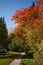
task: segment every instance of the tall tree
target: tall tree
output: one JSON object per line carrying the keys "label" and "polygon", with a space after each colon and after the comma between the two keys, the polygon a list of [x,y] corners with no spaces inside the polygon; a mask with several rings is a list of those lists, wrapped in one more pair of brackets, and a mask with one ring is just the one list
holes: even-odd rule
{"label": "tall tree", "polygon": [[4,17],[2,18],[1,16],[0,21],[0,47],[6,47],[8,35],[7,34],[7,30],[5,22]]}
{"label": "tall tree", "polygon": [[[36,6],[33,2],[32,6],[28,7],[29,8],[24,8],[20,10],[16,10],[15,14],[12,16],[12,20],[15,20],[15,25],[17,22],[18,26],[16,28],[16,35],[21,38],[23,39],[23,44],[27,44],[26,45],[28,44],[26,39],[26,35],[28,37],[30,33],[33,33],[36,29],[38,31],[40,36],[43,38],[43,15],[42,16],[41,18],[41,12],[42,10],[42,15],[43,13],[42,8],[40,12],[40,8],[39,10],[40,6],[39,7],[36,3]],[[34,41],[38,38],[36,36],[35,39],[33,37],[32,40],[34,43],[37,41]],[[36,35],[31,34],[34,36]],[[38,33],[34,33],[36,34]],[[30,37],[28,38],[30,39]],[[38,36],[39,35],[37,35],[37,36]],[[30,42],[30,44],[31,44],[31,43]],[[33,43],[33,45],[34,45],[34,44]],[[31,40],[30,40],[30,41],[31,41]]]}

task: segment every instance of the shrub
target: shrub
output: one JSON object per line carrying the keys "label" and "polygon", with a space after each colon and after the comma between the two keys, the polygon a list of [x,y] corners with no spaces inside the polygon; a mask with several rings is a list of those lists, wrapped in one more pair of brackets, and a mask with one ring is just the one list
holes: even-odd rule
{"label": "shrub", "polygon": [[34,61],[35,65],[43,65],[43,54],[41,53],[40,55],[37,51],[34,55]]}
{"label": "shrub", "polygon": [[0,49],[0,54],[2,55],[8,51],[5,49]]}
{"label": "shrub", "polygon": [[32,59],[23,59],[20,64],[21,65],[33,65],[33,63]]}

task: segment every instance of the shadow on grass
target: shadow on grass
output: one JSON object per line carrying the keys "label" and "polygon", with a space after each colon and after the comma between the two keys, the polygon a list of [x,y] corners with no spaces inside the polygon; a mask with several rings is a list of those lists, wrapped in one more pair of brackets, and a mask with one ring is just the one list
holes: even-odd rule
{"label": "shadow on grass", "polygon": [[15,58],[20,55],[18,54],[5,54],[7,55],[3,54],[5,55],[0,55],[0,58]]}
{"label": "shadow on grass", "polygon": [[27,58],[32,59],[33,59],[33,54],[29,53],[31,54],[24,54],[26,55],[20,54],[8,54],[0,55],[0,58],[4,58],[2,59],[7,58],[11,58],[15,59],[13,58],[20,59],[29,59]]}
{"label": "shadow on grass", "polygon": [[33,59],[33,54],[27,54],[23,56],[22,59]]}

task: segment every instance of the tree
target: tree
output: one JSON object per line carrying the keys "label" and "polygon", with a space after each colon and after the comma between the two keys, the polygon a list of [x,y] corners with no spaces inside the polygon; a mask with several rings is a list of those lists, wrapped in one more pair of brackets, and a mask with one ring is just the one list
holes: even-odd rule
{"label": "tree", "polygon": [[35,5],[35,2],[33,2],[31,6],[32,7],[36,6]]}
{"label": "tree", "polygon": [[[24,46],[26,44],[28,44],[26,39],[26,35],[28,37],[30,33],[32,33],[36,30],[37,30],[42,38],[43,38],[43,16],[41,17],[40,15],[42,14],[39,13],[40,11],[39,7],[41,6],[38,6],[36,3],[36,6],[33,2],[32,6],[28,7],[29,8],[24,8],[20,10],[16,10],[15,14],[12,16],[12,20],[14,20],[16,25],[17,22],[18,26],[17,25],[16,29],[15,31],[17,32],[15,32],[18,37],[23,39]],[[36,42],[34,40],[37,40],[33,38],[34,44]],[[42,12],[43,14],[43,11]],[[37,34],[37,36],[38,36],[38,35]],[[36,37],[35,36],[35,38],[36,38]],[[31,44],[31,43],[30,42],[30,44]]]}
{"label": "tree", "polygon": [[7,47],[7,43],[8,37],[6,25],[4,20],[4,16],[3,19],[1,16],[0,21],[0,46],[1,44],[0,48],[2,45],[2,49],[4,46],[6,48]]}

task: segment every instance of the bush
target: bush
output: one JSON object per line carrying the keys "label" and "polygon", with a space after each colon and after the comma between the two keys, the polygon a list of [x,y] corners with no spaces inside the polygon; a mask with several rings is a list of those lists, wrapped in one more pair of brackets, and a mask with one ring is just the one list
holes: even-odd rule
{"label": "bush", "polygon": [[29,53],[28,55],[27,53],[23,58],[20,63],[20,65],[43,65],[43,52],[40,53],[40,54],[37,52],[33,54],[33,58],[30,58],[31,56],[31,54],[29,58]]}
{"label": "bush", "polygon": [[35,65],[43,65],[43,54],[39,54],[38,52],[34,54],[34,61]]}
{"label": "bush", "polygon": [[5,49],[0,49],[0,53],[1,55],[7,52],[7,50]]}
{"label": "bush", "polygon": [[25,48],[28,49],[27,51],[31,50],[32,51],[35,53],[37,50],[38,52],[38,49],[37,44],[38,46],[41,42],[41,38],[40,34],[37,30],[35,31],[34,31],[30,33],[29,34],[26,39],[27,41],[27,46],[29,46]]}
{"label": "bush", "polygon": [[33,65],[33,63],[32,59],[23,59],[20,64],[21,65]]}

